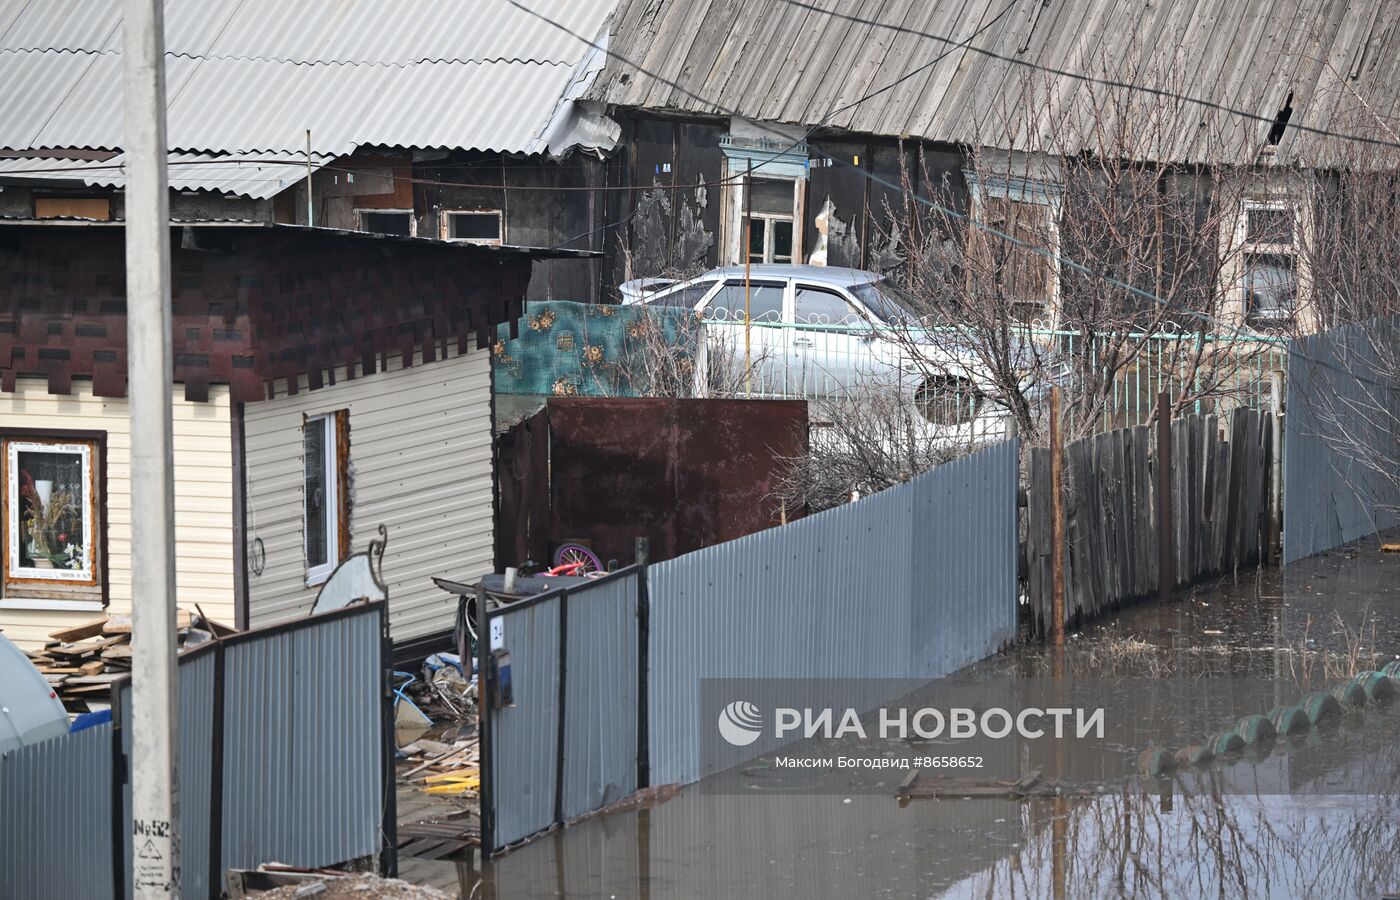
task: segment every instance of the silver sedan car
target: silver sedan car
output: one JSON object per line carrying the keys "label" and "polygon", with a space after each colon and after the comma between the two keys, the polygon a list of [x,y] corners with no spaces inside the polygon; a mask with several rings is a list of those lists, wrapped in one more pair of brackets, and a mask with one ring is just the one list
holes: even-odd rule
{"label": "silver sedan car", "polygon": [[[624,302],[695,310],[706,331],[704,369],[713,369],[722,357],[731,368],[745,368],[745,309],[749,319],[747,355],[753,395],[821,400],[849,396],[861,390],[892,387],[910,396],[931,424],[958,429],[969,436],[989,434],[1005,426],[999,411],[990,407],[979,384],[985,382],[969,354],[950,351],[946,342],[925,342],[911,301],[876,273],[857,269],[800,265],[755,265],[720,267],[683,282],[630,282],[622,286]],[[714,384],[716,379],[706,370],[703,383]]]}

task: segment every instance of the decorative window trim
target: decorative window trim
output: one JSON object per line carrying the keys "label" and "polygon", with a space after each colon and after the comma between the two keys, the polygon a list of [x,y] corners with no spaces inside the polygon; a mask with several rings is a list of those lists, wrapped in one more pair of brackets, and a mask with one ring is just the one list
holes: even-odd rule
{"label": "decorative window trim", "polygon": [[[105,432],[9,428],[0,429],[0,484],[5,492],[0,499],[0,578],[0,606],[7,608],[85,610],[104,608],[108,601],[108,530],[106,492],[106,437]],[[23,452],[72,452],[81,455],[84,535],[81,553],[86,565],[77,570],[19,567],[18,486],[18,455]]]}
{"label": "decorative window trim", "polygon": [[[1299,190],[1285,187],[1245,193],[1224,223],[1220,250],[1222,258],[1221,274],[1225,304],[1223,320],[1234,328],[1264,332],[1251,319],[1245,282],[1248,269],[1247,260],[1250,255],[1291,257],[1294,261],[1295,298],[1292,316],[1278,320],[1280,325],[1291,325],[1304,333],[1316,330],[1315,313],[1312,303],[1312,281],[1310,264],[1303,248],[1310,243],[1313,225],[1311,209]],[[1293,239],[1291,243],[1249,241],[1248,236],[1249,212],[1258,210],[1291,210],[1293,214]]]}
{"label": "decorative window trim", "polygon": [[720,137],[720,148],[731,173],[744,173],[752,166],[758,177],[778,179],[806,179],[809,173],[810,163],[808,147],[805,141],[787,141],[765,138],[745,138],[727,134]]}
{"label": "decorative window trim", "polygon": [[[505,225],[502,210],[493,208],[481,208],[477,209],[461,208],[439,209],[439,236],[441,240],[457,243],[466,243],[485,246],[501,246],[504,241],[504,235]],[[462,214],[479,215],[491,215],[495,217],[497,222],[497,238],[457,238],[451,236],[451,221],[453,216]]]}

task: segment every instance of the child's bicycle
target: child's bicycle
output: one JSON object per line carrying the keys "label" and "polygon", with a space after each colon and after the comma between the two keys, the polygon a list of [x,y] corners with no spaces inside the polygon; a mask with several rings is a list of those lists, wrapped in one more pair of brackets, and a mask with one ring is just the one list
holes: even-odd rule
{"label": "child's bicycle", "polygon": [[540,574],[547,576],[601,577],[605,572],[605,567],[599,557],[586,547],[575,543],[563,543],[556,549],[553,560],[554,566]]}

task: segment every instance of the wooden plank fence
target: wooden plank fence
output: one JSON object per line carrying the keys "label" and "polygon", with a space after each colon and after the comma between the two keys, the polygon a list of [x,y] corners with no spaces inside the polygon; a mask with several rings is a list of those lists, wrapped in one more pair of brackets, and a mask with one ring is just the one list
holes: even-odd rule
{"label": "wooden plank fence", "polygon": [[[1085,623],[1125,603],[1155,595],[1159,589],[1156,428],[1144,425],[1107,432],[1065,445],[1064,456],[1066,493],[1066,615],[1069,622]],[[1175,565],[1173,588],[1187,586],[1208,578],[1258,564],[1265,548],[1269,510],[1272,413],[1242,407],[1235,410],[1224,424],[1214,415],[1193,415],[1172,422],[1170,448],[1172,537]],[[1044,634],[1051,624],[1051,478],[1048,448],[1033,448],[1028,459],[1027,527],[1025,537],[1026,585],[1035,630]]]}

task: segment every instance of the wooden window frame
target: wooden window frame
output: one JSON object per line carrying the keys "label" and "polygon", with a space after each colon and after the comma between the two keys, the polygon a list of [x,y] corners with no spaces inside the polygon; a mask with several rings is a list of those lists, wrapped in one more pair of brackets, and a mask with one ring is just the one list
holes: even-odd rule
{"label": "wooden window frame", "polygon": [[409,223],[409,237],[416,236],[417,232],[417,217],[413,209],[403,208],[365,208],[354,208],[354,222],[356,231],[373,234],[383,234],[385,233],[372,231],[364,227],[364,215],[394,214],[407,215]]}
{"label": "wooden window frame", "polygon": [[793,234],[790,240],[790,247],[796,248],[796,233],[797,229],[794,217],[786,215],[766,213],[755,213],[749,217],[754,225],[763,223],[763,248],[762,259],[752,260],[751,248],[746,247],[744,255],[748,257],[751,264],[780,265],[794,264],[798,258],[795,252],[785,262],[781,262],[776,259],[774,253],[774,238],[775,224],[783,222],[787,223],[793,227]]}
{"label": "wooden window frame", "polygon": [[[1025,300],[1010,300],[1011,307],[1038,306],[1038,315],[1028,317],[1016,316],[1017,320],[1029,324],[1038,321],[1052,329],[1058,326],[1061,283],[1061,269],[1059,260],[1060,238],[1060,203],[1053,198],[1057,195],[1048,187],[1037,185],[1033,197],[1014,197],[1005,189],[997,190],[981,183],[973,178],[970,191],[971,221],[968,225],[968,245],[970,252],[990,252],[994,242],[1006,240],[985,230],[989,202],[1006,203],[1013,209],[1020,206],[1043,211],[1048,255],[1037,254],[1027,248],[1015,246],[1008,249],[1008,254],[1023,253],[1044,261],[1048,279],[1048,294],[1043,303]],[[968,278],[973,276],[969,267]]]}
{"label": "wooden window frame", "polygon": [[[721,265],[743,265],[748,253],[748,247],[745,242],[745,223],[746,199],[745,182],[746,168],[733,166],[733,161],[726,161],[725,180],[721,187],[721,222],[720,245],[723,249]],[[793,224],[792,249],[791,262],[779,265],[801,264],[805,261],[804,228],[806,200],[806,177],[758,172],[753,175],[754,180],[789,183],[793,194],[792,214],[754,212],[753,217],[756,221],[763,218],[786,220],[790,218]],[[771,250],[771,241],[765,244],[765,251]],[[771,231],[771,223],[765,223],[765,227]]]}
{"label": "wooden window frame", "polygon": [[[40,220],[49,219],[72,219],[98,221],[112,221],[112,199],[110,195],[98,194],[56,194],[40,193],[32,197],[33,217]],[[102,207],[101,215],[93,215],[83,211],[85,207],[92,207],[100,203]],[[59,211],[50,211],[49,206],[68,207],[68,209]]]}
{"label": "wooden window frame", "polygon": [[[457,243],[465,243],[486,246],[500,246],[504,245],[505,229],[505,224],[502,210],[493,208],[470,209],[465,207],[439,210],[439,235],[442,240]],[[495,217],[497,222],[497,237],[493,239],[481,238],[457,238],[451,236],[451,223],[452,217],[463,214],[470,215],[490,215]]]}
{"label": "wooden window frame", "polygon": [[[309,588],[322,585],[347,557],[350,545],[350,523],[349,416],[348,409],[303,416],[302,524],[305,583]],[[333,516],[327,516],[326,526],[327,532],[323,537],[327,544],[326,562],[314,567],[309,564],[310,553],[305,490],[305,460],[304,437],[306,429],[312,427],[325,428],[325,447],[330,451],[323,461],[326,483],[331,489],[329,508],[335,512]]]}
{"label": "wooden window frame", "polygon": [[[1303,261],[1300,246],[1305,225],[1299,202],[1287,197],[1251,198],[1242,200],[1236,225],[1236,238],[1240,256],[1238,291],[1242,320],[1253,329],[1268,329],[1290,327],[1296,320],[1303,302]],[[1293,302],[1287,316],[1270,317],[1258,316],[1251,307],[1250,292],[1246,284],[1254,259],[1271,257],[1291,259],[1293,264]],[[1248,235],[1250,214],[1259,211],[1288,212],[1292,220],[1292,239],[1287,242],[1249,240]]]}
{"label": "wooden window frame", "polygon": [[[0,605],[11,607],[63,608],[93,604],[104,607],[109,603],[110,578],[109,574],[106,433],[102,431],[17,428],[2,428],[0,432],[0,482],[4,492],[0,500]],[[20,451],[14,445],[29,445],[35,447],[79,447],[86,456],[84,477],[86,484],[85,516],[89,531],[84,548],[88,556],[87,577],[37,576],[28,571],[18,574],[13,573],[18,537],[10,480],[14,467],[10,457]]]}

